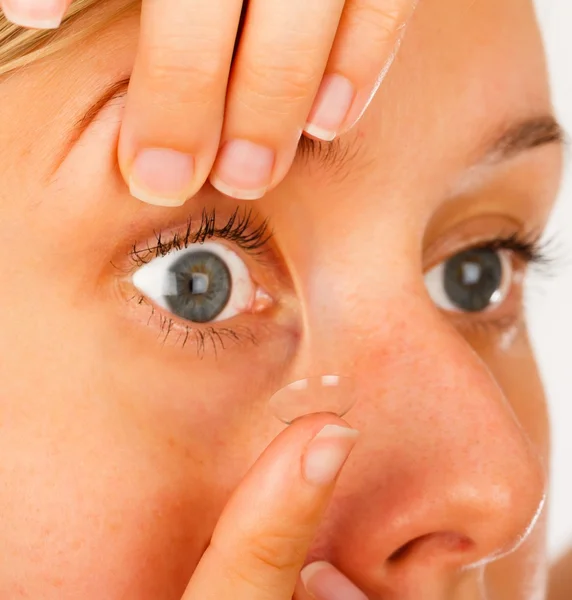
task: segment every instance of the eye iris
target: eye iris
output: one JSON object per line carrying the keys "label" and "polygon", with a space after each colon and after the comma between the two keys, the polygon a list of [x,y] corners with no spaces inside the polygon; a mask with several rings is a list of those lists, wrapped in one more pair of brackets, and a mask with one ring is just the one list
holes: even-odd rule
{"label": "eye iris", "polygon": [[446,262],[444,272],[444,288],[451,302],[461,310],[468,312],[476,312],[484,310],[493,302],[502,285],[503,271],[501,259],[496,251],[488,249],[473,249],[458,254]]}
{"label": "eye iris", "polygon": [[230,272],[225,263],[217,256],[211,252],[204,251],[190,253],[183,256],[168,269],[174,275],[175,285],[175,293],[165,297],[170,309],[179,316],[190,321],[201,323],[212,321],[224,310],[230,297],[232,288],[232,280]]}

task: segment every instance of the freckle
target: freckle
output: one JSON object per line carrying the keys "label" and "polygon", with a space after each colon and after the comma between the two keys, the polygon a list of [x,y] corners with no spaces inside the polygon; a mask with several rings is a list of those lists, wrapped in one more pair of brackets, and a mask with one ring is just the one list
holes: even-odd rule
{"label": "freckle", "polygon": [[82,548],[83,544],[83,540],[80,538],[76,538],[71,545],[71,547],[74,551],[78,551]]}
{"label": "freckle", "polygon": [[51,582],[52,586],[56,588],[60,588],[62,587],[64,582],[63,578],[59,577],[53,577],[51,580]]}
{"label": "freckle", "polygon": [[109,525],[109,530],[114,533],[120,530],[120,524],[116,522],[114,522]]}

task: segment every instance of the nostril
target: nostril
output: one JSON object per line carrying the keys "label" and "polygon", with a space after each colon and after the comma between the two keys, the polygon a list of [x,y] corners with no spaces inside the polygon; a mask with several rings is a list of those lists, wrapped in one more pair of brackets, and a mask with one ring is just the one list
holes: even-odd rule
{"label": "nostril", "polygon": [[447,557],[451,558],[461,555],[465,555],[472,550],[475,545],[473,541],[466,536],[452,532],[441,532],[423,535],[413,539],[401,546],[389,556],[388,562],[393,563],[398,563],[411,558],[414,554],[417,560],[430,560],[433,558],[443,558]]}
{"label": "nostril", "polygon": [[408,554],[412,547],[417,541],[417,540],[422,538],[417,538],[403,545],[390,555],[387,562],[397,562],[403,558]]}

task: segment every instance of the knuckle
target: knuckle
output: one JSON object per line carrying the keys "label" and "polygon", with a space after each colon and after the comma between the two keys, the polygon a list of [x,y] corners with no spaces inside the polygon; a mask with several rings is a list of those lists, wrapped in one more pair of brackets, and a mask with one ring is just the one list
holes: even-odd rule
{"label": "knuckle", "polygon": [[308,64],[285,63],[280,64],[257,61],[245,67],[244,80],[247,88],[259,101],[268,103],[272,109],[278,103],[286,105],[296,104],[306,98],[316,84],[317,76],[313,69]]}
{"label": "knuckle", "polygon": [[222,72],[220,61],[216,56],[203,55],[190,59],[190,54],[187,50],[162,47],[148,48],[143,61],[144,71],[149,82],[159,90],[175,86],[179,86],[200,91],[205,88],[210,91],[221,76]]}
{"label": "knuckle", "polygon": [[396,0],[390,0],[380,3],[379,0],[355,0],[349,5],[350,17],[356,24],[366,25],[369,29],[373,28],[378,34],[378,36],[386,39],[391,36],[393,36],[401,25],[405,17],[403,6],[404,3]]}
{"label": "knuckle", "polygon": [[265,533],[241,544],[239,557],[218,545],[211,545],[211,551],[218,554],[218,561],[233,580],[243,583],[256,590],[264,589],[272,586],[273,580],[278,579],[283,573],[299,570],[305,558],[304,549],[309,541],[304,538],[297,539],[291,535],[273,534]]}
{"label": "knuckle", "polygon": [[300,549],[303,545],[300,540],[294,539],[291,534],[287,535],[282,535],[278,533],[272,534],[267,533],[263,536],[259,536],[247,551],[252,561],[267,570],[280,572],[289,571],[298,568],[305,558],[305,554]]}

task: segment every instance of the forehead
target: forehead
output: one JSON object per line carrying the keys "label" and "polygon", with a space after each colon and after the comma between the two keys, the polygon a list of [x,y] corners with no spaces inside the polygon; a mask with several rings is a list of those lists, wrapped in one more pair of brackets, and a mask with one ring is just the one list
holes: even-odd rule
{"label": "forehead", "polygon": [[[406,180],[403,171],[429,163],[437,179],[440,171],[437,164],[447,165],[448,170],[462,167],[476,161],[484,143],[510,123],[551,112],[543,50],[532,4],[527,0],[422,0],[395,62],[371,106],[360,132],[362,142],[370,138],[375,145],[375,154],[381,163],[395,166],[395,179]],[[388,168],[383,175],[388,177]]]}
{"label": "forehead", "polygon": [[[349,155],[346,169],[328,169],[324,162],[300,161],[296,168],[314,170],[325,182],[351,186],[366,172],[397,197],[409,192],[404,187],[414,184],[433,188],[443,180],[443,170],[455,170],[470,162],[480,150],[478,141],[502,127],[504,123],[551,111],[542,48],[531,3],[527,0],[421,0],[395,63],[360,126],[348,135],[342,151]],[[104,14],[130,4],[135,8],[87,43],[70,45],[63,51],[2,82],[3,95],[26,115],[26,121],[16,120],[5,111],[0,123],[12,158],[17,161],[20,174],[25,176],[21,157],[33,155],[41,159],[56,155],[64,143],[65,133],[95,99],[103,87],[129,76],[136,52],[138,12],[138,3],[110,0],[78,20],[77,27],[91,27]],[[27,162],[32,171],[38,173],[38,166]]]}
{"label": "forehead", "polygon": [[[482,156],[486,149],[499,134],[516,122],[552,113],[542,45],[532,4],[526,0],[421,0],[396,60],[362,122],[340,145],[339,152],[348,156],[345,169],[329,169],[318,163],[305,162],[300,168],[313,171],[312,188],[321,183],[326,194],[334,182],[340,192],[324,212],[323,195],[314,193],[303,202],[308,221],[356,223],[354,213],[358,205],[371,234],[377,229],[372,224],[398,212],[406,219],[413,211],[416,224],[423,229],[435,210],[451,193],[451,189]],[[294,194],[304,196],[304,181],[302,177]],[[548,177],[552,185],[556,178]],[[334,230],[324,226],[324,232]],[[555,169],[558,161],[551,161]]]}

